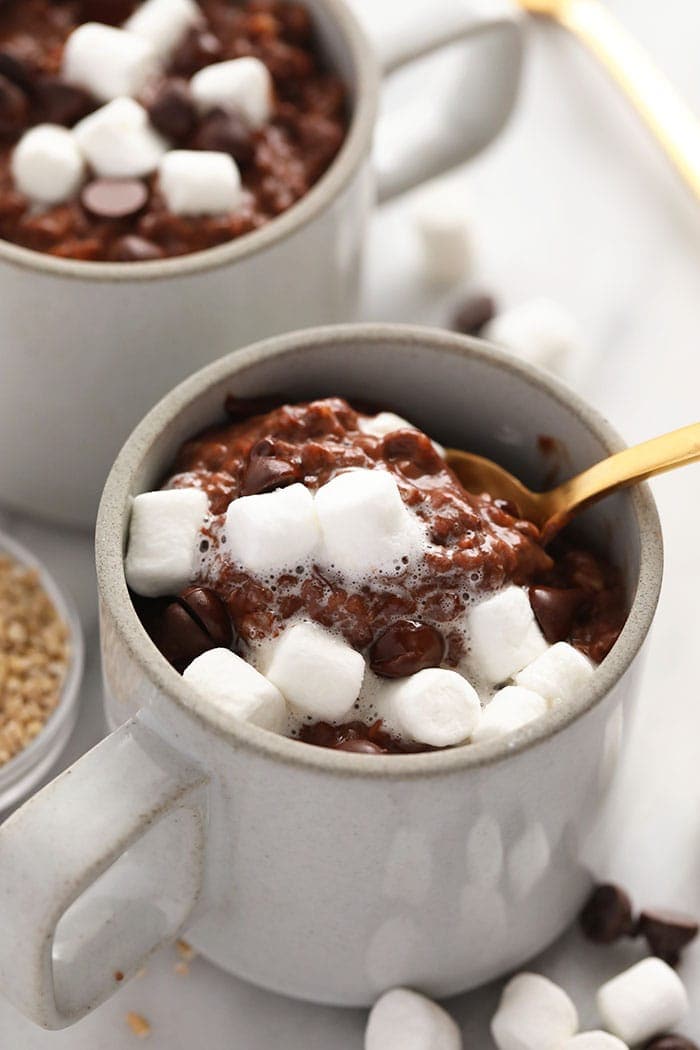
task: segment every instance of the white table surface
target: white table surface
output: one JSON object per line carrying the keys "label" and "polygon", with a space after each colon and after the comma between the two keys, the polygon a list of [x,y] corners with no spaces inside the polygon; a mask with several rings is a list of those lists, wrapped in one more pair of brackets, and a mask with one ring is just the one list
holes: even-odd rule
{"label": "white table surface", "polygon": [[[526,75],[517,113],[499,142],[457,176],[472,201],[478,238],[478,279],[507,305],[542,293],[562,301],[576,314],[587,336],[592,355],[577,385],[632,442],[700,417],[700,309],[700,208],[686,194],[616,92],[577,46],[551,27],[530,27]],[[618,796],[620,835],[615,857],[602,875],[620,879],[642,903],[682,907],[700,913],[700,704],[695,677],[700,608],[695,600],[695,582],[700,576],[700,545],[692,509],[699,506],[700,470],[692,468],[653,482],[666,534],[666,576],[640,701],[632,758],[622,774]],[[141,1012],[153,1024],[149,1044],[156,1050],[273,1050],[360,1050],[364,1013],[314,1007],[276,997],[242,983],[197,958],[186,977],[175,974],[176,953],[170,948],[151,961],[146,974],[120,990],[113,1000],[77,1026],[59,1034],[36,1029],[0,998],[0,1050],[121,1050],[138,1044],[124,1022],[127,1011]],[[88,658],[79,723],[61,766],[73,760],[103,734],[91,538],[61,532],[0,513],[0,523],[43,557],[80,606],[87,638]],[[372,229],[364,313],[370,319],[443,322],[452,297],[435,293],[422,284],[405,200],[378,213]],[[632,29],[700,112],[700,6],[689,0],[610,0],[610,6]],[[625,965],[634,949],[593,949],[572,931],[532,965],[565,984],[577,1001],[584,1023],[594,1023],[593,991],[603,978]],[[466,1049],[491,1047],[487,1024],[499,990],[494,986],[453,1001],[450,1006],[463,1028]],[[682,968],[694,1008],[685,1032],[700,1040],[700,946],[689,950]]]}

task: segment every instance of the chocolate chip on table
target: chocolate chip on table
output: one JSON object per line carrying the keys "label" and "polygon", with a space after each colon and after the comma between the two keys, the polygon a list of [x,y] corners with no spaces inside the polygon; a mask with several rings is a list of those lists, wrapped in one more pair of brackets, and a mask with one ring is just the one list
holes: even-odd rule
{"label": "chocolate chip on table", "polygon": [[19,133],[27,123],[29,104],[27,96],[17,85],[5,76],[0,73],[0,135],[7,136]]}
{"label": "chocolate chip on table", "polygon": [[145,238],[135,235],[125,235],[117,240],[111,249],[110,256],[110,261],[122,262],[154,261],[164,257],[164,252],[157,244]]}
{"label": "chocolate chip on table", "polygon": [[220,60],[222,53],[222,45],[217,36],[210,32],[200,30],[195,28],[189,31],[173,55],[171,62],[171,71],[179,76],[190,77],[205,66]]}
{"label": "chocolate chip on table", "polygon": [[191,144],[196,149],[229,153],[240,166],[252,162],[254,154],[254,146],[249,128],[237,114],[216,109],[203,120],[194,137]]}
{"label": "chocolate chip on table", "polygon": [[219,596],[212,589],[202,586],[193,586],[186,589],[178,598],[179,603],[195,618],[217,647],[229,647],[233,640],[233,627],[226,606]]}
{"label": "chocolate chip on table", "polygon": [[694,940],[698,933],[698,922],[694,917],[677,912],[664,910],[646,910],[641,912],[637,925],[637,932],[646,939],[652,954],[659,957],[672,966],[678,965],[683,949]]}
{"label": "chocolate chip on table", "polygon": [[454,314],[452,326],[458,333],[475,336],[479,334],[488,322],[492,320],[496,313],[496,305],[493,297],[486,294],[475,294],[467,297]]}
{"label": "chocolate chip on table", "polygon": [[90,93],[79,87],[68,83],[59,77],[46,76],[37,80],[34,91],[35,101],[43,121],[71,127],[98,105]]}
{"label": "chocolate chip on table", "polygon": [[546,640],[551,644],[566,640],[570,635],[573,628],[575,615],[586,599],[584,590],[573,588],[561,588],[542,586],[530,586],[529,595],[531,607]]}
{"label": "chocolate chip on table", "polygon": [[686,1038],[680,1035],[670,1034],[655,1038],[650,1042],[645,1045],[645,1050],[698,1050],[697,1044]]}
{"label": "chocolate chip on table", "polygon": [[422,669],[440,666],[444,653],[444,641],[439,631],[431,625],[408,619],[400,619],[391,624],[373,643],[369,652],[370,669],[379,676],[389,678],[397,678],[411,675]]}
{"label": "chocolate chip on table", "polygon": [[579,920],[582,931],[589,940],[601,944],[610,944],[622,937],[634,934],[635,930],[631,902],[627,894],[619,887],[613,884],[601,884],[595,888],[580,914]]}
{"label": "chocolate chip on table", "polygon": [[100,218],[121,219],[138,213],[147,203],[150,194],[145,183],[138,179],[116,179],[98,178],[87,184],[82,190],[81,199],[83,206],[94,215]]}
{"label": "chocolate chip on table", "polygon": [[185,140],[194,130],[197,122],[197,109],[187,81],[181,78],[168,78],[161,83],[148,102],[147,107],[150,120],[156,129],[168,138],[177,141]]}

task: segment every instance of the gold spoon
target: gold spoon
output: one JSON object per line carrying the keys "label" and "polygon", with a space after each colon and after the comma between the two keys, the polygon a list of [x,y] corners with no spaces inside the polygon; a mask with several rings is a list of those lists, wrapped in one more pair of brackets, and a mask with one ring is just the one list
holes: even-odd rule
{"label": "gold spoon", "polygon": [[598,0],[517,0],[520,6],[532,14],[548,16],[573,33],[598,59],[622,89],[657,139],[676,168],[696,195],[700,198],[700,121],[666,78],[656,67],[643,49]]}
{"label": "gold spoon", "polygon": [[478,494],[487,493],[496,498],[508,499],[516,504],[521,515],[542,528],[544,542],[548,542],[577,512],[619,489],[680,466],[700,460],[700,423],[695,423],[616,453],[549,491],[540,493],[531,491],[518,479],[496,463],[483,457],[455,449],[446,449],[447,462],[468,491]]}

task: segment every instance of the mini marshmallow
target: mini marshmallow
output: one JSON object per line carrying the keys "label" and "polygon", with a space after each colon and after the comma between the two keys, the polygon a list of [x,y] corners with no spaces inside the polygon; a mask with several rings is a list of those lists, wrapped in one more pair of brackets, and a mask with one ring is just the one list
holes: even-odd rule
{"label": "mini marshmallow", "polygon": [[[399,430],[417,430],[417,428],[402,417],[392,412],[379,412],[376,416],[359,418],[359,429],[363,432],[378,437],[382,437]],[[437,454],[444,458],[446,449],[437,442],[431,441]]]}
{"label": "mini marshmallow", "polygon": [[203,23],[201,8],[192,0],[144,0],[122,26],[125,30],[142,38],[151,44],[161,58],[168,59],[188,31]]}
{"label": "mini marshmallow", "polygon": [[686,991],[676,972],[660,958],[648,957],[604,984],[597,992],[597,1003],[600,1014],[607,1029],[631,1046],[673,1029],[688,1013],[689,1006]]}
{"label": "mini marshmallow", "polygon": [[456,1023],[444,1009],[426,997],[408,989],[398,988],[385,993],[377,1000],[370,1013],[365,1034],[364,1050],[462,1050],[462,1038]]}
{"label": "mini marshmallow", "polygon": [[437,747],[442,747],[462,743],[473,734],[481,716],[481,707],[478,695],[472,686],[463,676],[452,670],[439,668],[427,668],[387,686],[382,700],[388,707],[388,724],[397,725],[402,735],[415,741]]}
{"label": "mini marshmallow", "polygon": [[234,111],[244,119],[249,126],[255,129],[259,128],[269,120],[272,114],[273,88],[271,76],[265,64],[255,57],[243,57],[210,65],[202,69],[192,77],[190,84],[192,94],[202,113],[218,108]]}
{"label": "mini marshmallow", "polygon": [[214,718],[223,728],[234,728],[237,722],[244,721],[280,734],[284,732],[287,716],[284,699],[278,689],[251,665],[228,649],[219,648],[208,651],[196,658],[184,671],[183,678],[196,691],[198,699],[194,706],[201,713]]}
{"label": "mini marshmallow", "polygon": [[239,169],[232,157],[225,153],[200,150],[172,150],[162,158],[159,168],[159,185],[169,210],[175,214],[188,215],[213,215],[233,212],[239,207],[243,194]]}
{"label": "mini marshmallow", "polygon": [[106,102],[121,96],[137,96],[150,79],[157,74],[159,66],[156,50],[149,41],[140,36],[122,29],[94,22],[87,22],[78,27],[69,35],[64,49],[62,71],[63,76],[68,82],[84,88],[101,101]]}
{"label": "mini marshmallow", "polygon": [[22,137],[13,151],[11,163],[12,176],[18,189],[31,200],[44,204],[56,204],[68,200],[76,195],[84,179],[85,169],[83,158],[75,138],[69,130],[61,126],[49,124],[40,124],[27,131]]}
{"label": "mini marshmallow", "polygon": [[130,588],[138,594],[149,597],[177,594],[192,580],[195,568],[199,533],[208,511],[208,498],[200,488],[182,488],[143,493],[134,497],[130,524],[128,550],[125,561],[125,575]]}
{"label": "mini marshmallow", "polygon": [[311,492],[299,482],[290,486],[265,493],[241,497],[232,501],[227,509],[225,529],[227,551],[230,557],[248,570],[262,575],[287,569],[292,570],[309,559],[319,543],[320,533]]}
{"label": "mini marshmallow", "polygon": [[472,735],[472,743],[478,743],[497,738],[512,732],[545,714],[548,708],[546,700],[536,692],[516,686],[506,686],[495,693],[483,711],[479,724]]}
{"label": "mini marshmallow", "polygon": [[594,667],[591,661],[574,647],[565,642],[557,642],[516,674],[514,678],[516,685],[538,693],[548,701],[562,700],[567,701],[574,699],[594,673]]}
{"label": "mini marshmallow", "polygon": [[300,715],[308,715],[317,720],[333,721],[345,718],[359,695],[365,671],[364,657],[341,638],[313,622],[299,622],[285,629],[269,648],[266,676],[279,690]]}
{"label": "mini marshmallow", "polygon": [[538,298],[499,314],[486,325],[482,333],[483,337],[504,346],[517,356],[530,363],[561,374],[565,373],[575,358],[580,357],[583,351],[583,341],[574,318],[560,304],[545,298]]}
{"label": "mini marshmallow", "polygon": [[562,1043],[576,1033],[578,1026],[578,1016],[575,1006],[563,989],[541,975],[529,973],[521,973],[510,980],[503,991],[499,1006],[491,1022],[491,1032],[499,1050],[560,1050]]}
{"label": "mini marshmallow", "polygon": [[445,285],[455,284],[466,277],[473,268],[475,254],[471,211],[463,191],[442,185],[431,185],[421,192],[414,213],[415,226],[420,242],[425,274],[430,282]]}
{"label": "mini marshmallow", "polygon": [[[491,683],[501,683],[547,651],[548,645],[539,628],[531,607],[527,591],[512,584],[475,606],[469,615],[468,628],[472,660],[479,672]],[[518,683],[537,692],[542,691],[523,682]]]}
{"label": "mini marshmallow", "polygon": [[146,110],[135,100],[125,97],[116,99],[87,116],[76,125],[73,132],[81,151],[96,174],[106,178],[119,178],[140,177],[153,173],[167,149],[167,143],[150,125]]}
{"label": "mini marshmallow", "polygon": [[404,503],[394,477],[384,470],[358,468],[341,473],[316,491],[315,506],[322,534],[322,552],[320,556],[325,564],[348,576],[363,576],[375,571],[392,571],[427,542],[425,529]]}
{"label": "mini marshmallow", "polygon": [[598,1030],[577,1034],[562,1044],[560,1050],[628,1050],[628,1046],[616,1037],[606,1032]]}

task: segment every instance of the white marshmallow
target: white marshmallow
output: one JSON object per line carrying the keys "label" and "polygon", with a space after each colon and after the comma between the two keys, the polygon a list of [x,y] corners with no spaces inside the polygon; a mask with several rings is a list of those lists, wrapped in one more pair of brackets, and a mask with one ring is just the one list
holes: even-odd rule
{"label": "white marshmallow", "polygon": [[424,271],[429,282],[446,285],[454,284],[465,278],[473,268],[475,251],[471,210],[465,195],[461,190],[437,184],[425,188],[419,196],[414,212],[414,220],[421,247]]}
{"label": "white marshmallow", "polygon": [[195,568],[199,533],[208,511],[208,498],[202,490],[194,488],[182,488],[143,493],[134,498],[131,515],[128,550],[125,561],[125,573],[128,584],[136,593],[148,597],[155,597],[178,593],[192,580]]}
{"label": "white marshmallow", "polygon": [[560,1050],[628,1050],[626,1044],[616,1037],[604,1031],[596,1030],[578,1034],[562,1044]]}
{"label": "white marshmallow", "polygon": [[243,195],[239,170],[232,157],[225,153],[210,151],[171,150],[162,158],[159,168],[159,185],[169,210],[175,214],[188,215],[210,215],[223,214],[235,211],[240,205]]}
{"label": "white marshmallow", "polygon": [[62,71],[64,78],[71,83],[85,88],[100,101],[106,102],[121,96],[137,96],[151,78],[157,74],[159,66],[156,50],[150,42],[137,35],[118,28],[94,22],[88,22],[77,27],[69,36],[64,49]]}
{"label": "white marshmallow", "polygon": [[[363,432],[378,437],[382,437],[400,430],[415,430],[419,429],[403,418],[392,412],[385,411],[371,417],[359,417],[359,429]],[[446,449],[437,442],[431,441],[437,454],[444,458]]]}
{"label": "white marshmallow", "polygon": [[413,556],[426,542],[425,529],[404,503],[394,478],[385,470],[357,468],[340,474],[316,491],[315,504],[323,540],[321,557],[325,564],[348,576],[362,576],[374,571],[393,571],[403,558]]}
{"label": "white marshmallow", "polygon": [[[511,584],[474,607],[468,617],[468,625],[471,659],[478,670],[490,683],[501,683],[548,650],[548,646],[538,626],[526,590]],[[538,692],[537,687],[519,683]]]}
{"label": "white marshmallow", "polygon": [[689,1008],[688,999],[684,986],[675,971],[659,958],[648,957],[604,984],[597,992],[597,1006],[606,1028],[629,1045],[635,1045],[672,1029],[685,1018]]}
{"label": "white marshmallow", "polygon": [[278,689],[248,663],[228,649],[218,648],[206,652],[197,658],[185,669],[183,677],[197,693],[197,700],[193,706],[201,713],[213,718],[223,728],[234,728],[237,722],[244,721],[281,734],[286,726],[287,712],[284,699]]}
{"label": "white marshmallow", "polygon": [[463,1044],[460,1032],[455,1022],[443,1008],[424,996],[405,988],[398,988],[385,993],[377,1000],[370,1013],[365,1034],[364,1050],[462,1050]]}
{"label": "white marshmallow", "polygon": [[225,530],[227,550],[231,558],[248,570],[262,575],[287,569],[292,570],[309,559],[316,549],[320,539],[320,533],[311,492],[299,482],[290,486],[265,493],[241,497],[232,501],[227,510]]}
{"label": "white marshmallow", "polygon": [[478,695],[472,686],[463,676],[452,670],[439,668],[427,668],[387,686],[381,699],[388,707],[387,724],[397,726],[402,736],[431,746],[442,747],[461,743],[473,734],[481,716],[481,707]]}
{"label": "white marshmallow", "polygon": [[97,175],[108,178],[140,177],[153,173],[167,149],[167,143],[150,125],[146,110],[135,100],[125,97],[116,99],[92,113],[79,122],[72,131],[84,156]]}
{"label": "white marshmallow", "polygon": [[168,59],[189,29],[203,23],[201,8],[192,0],[144,0],[123,25],[124,29],[148,41],[162,59]]}
{"label": "white marshmallow", "polygon": [[572,700],[585,686],[594,673],[594,666],[588,658],[566,642],[557,642],[516,674],[514,678],[516,685],[538,693],[548,701],[562,700],[567,701]]}
{"label": "white marshmallow", "polygon": [[483,337],[504,346],[517,356],[530,363],[561,374],[566,373],[576,357],[580,357],[583,352],[583,341],[574,318],[560,304],[545,298],[538,298],[515,307],[498,315],[486,325],[482,333]]}
{"label": "white marshmallow", "polygon": [[289,627],[270,645],[267,658],[266,677],[277,686],[288,702],[302,715],[308,715],[317,720],[336,721],[346,716],[358,697],[365,671],[364,657],[341,638],[313,622],[299,622]]}
{"label": "white marshmallow", "polygon": [[510,980],[504,989],[498,1009],[491,1022],[491,1032],[499,1050],[559,1050],[564,1041],[574,1035],[578,1027],[578,1016],[575,1006],[563,989],[541,975],[529,973],[521,973]]}
{"label": "white marshmallow", "polygon": [[193,76],[190,83],[192,94],[201,111],[205,112],[218,107],[235,111],[253,128],[259,128],[269,120],[272,114],[273,88],[271,76],[265,64],[255,57],[243,57],[210,65],[202,69]]}
{"label": "white marshmallow", "polygon": [[12,174],[17,188],[31,200],[44,204],[55,204],[68,200],[76,195],[84,179],[85,169],[83,158],[75,138],[69,130],[58,125],[42,124],[29,129],[22,137],[13,151],[11,163]]}
{"label": "white marshmallow", "polygon": [[472,736],[472,742],[477,743],[501,737],[518,729],[545,714],[548,708],[546,700],[536,692],[516,686],[506,686],[495,693],[484,709],[480,722]]}

